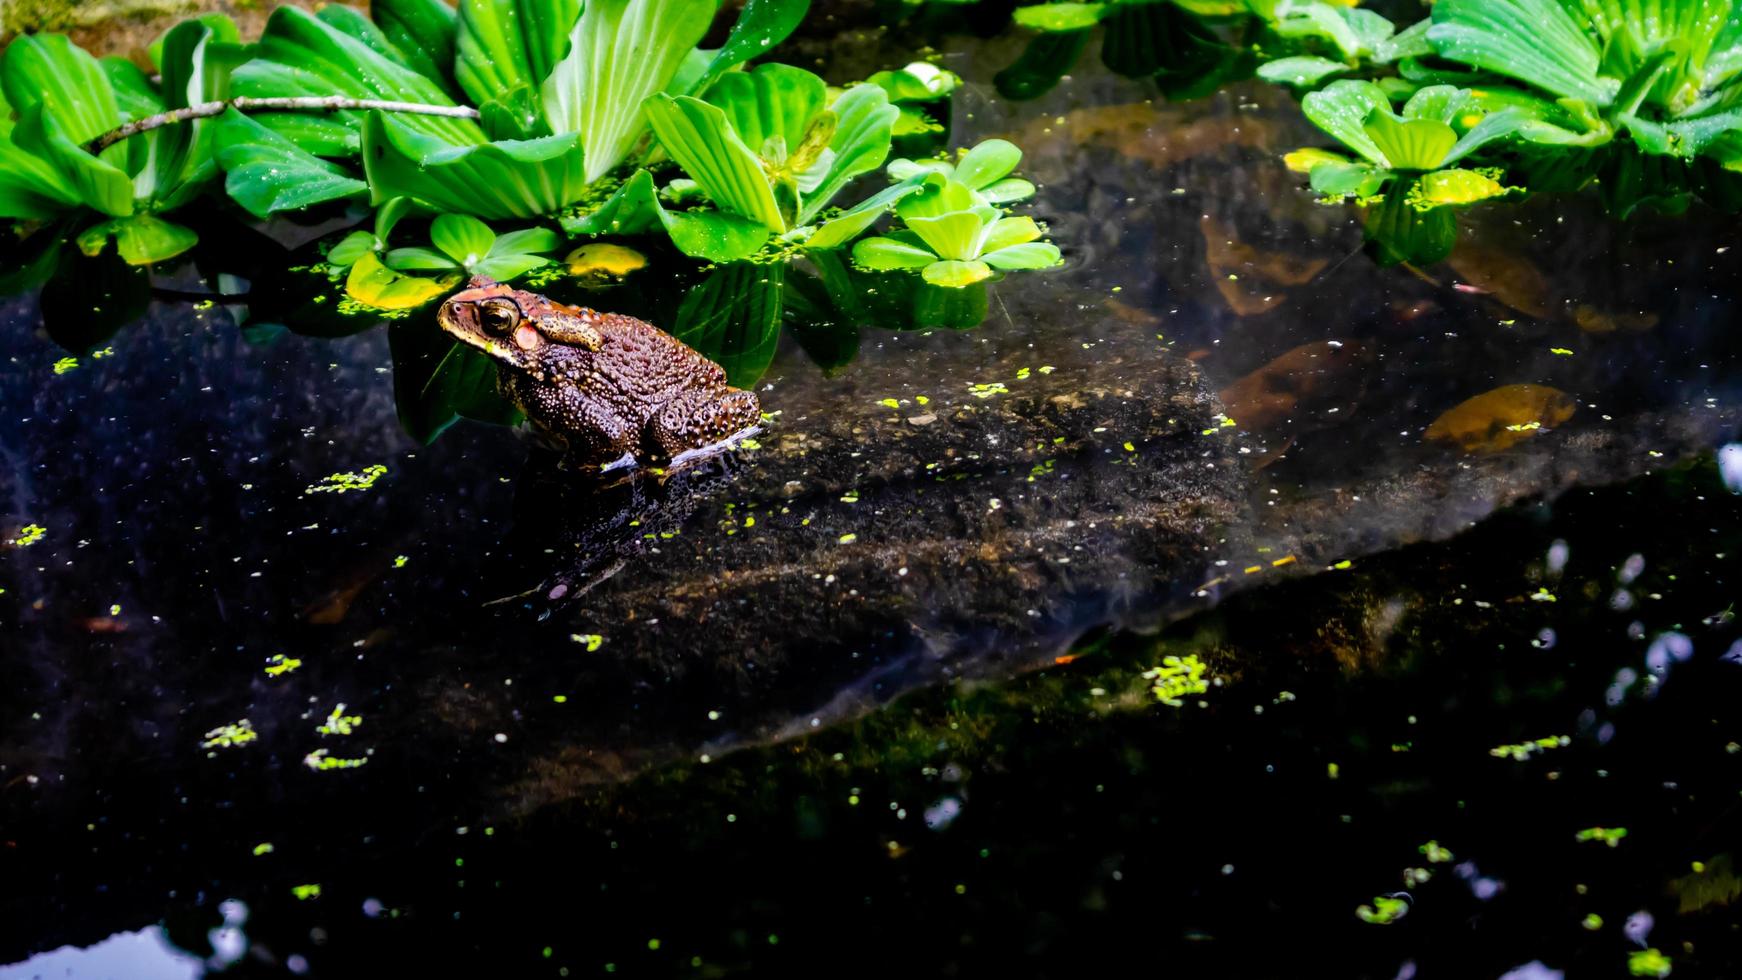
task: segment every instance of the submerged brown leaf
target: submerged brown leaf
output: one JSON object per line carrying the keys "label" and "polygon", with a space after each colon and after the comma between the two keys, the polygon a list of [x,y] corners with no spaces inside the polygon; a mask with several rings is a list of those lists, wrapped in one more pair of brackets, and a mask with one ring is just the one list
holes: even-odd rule
{"label": "submerged brown leaf", "polygon": [[1241,315],[1253,315],[1273,309],[1286,298],[1287,288],[1308,283],[1324,269],[1330,259],[1323,257],[1306,257],[1284,252],[1263,250],[1237,239],[1235,229],[1210,215],[1200,218],[1200,229],[1205,239],[1206,259],[1214,285],[1234,311]]}
{"label": "submerged brown leaf", "polygon": [[1244,428],[1257,432],[1270,429],[1302,412],[1351,406],[1358,398],[1362,380],[1360,366],[1367,358],[1368,350],[1359,343],[1331,340],[1311,342],[1291,349],[1224,388],[1219,394],[1228,414]]}
{"label": "submerged brown leaf", "polygon": [[1456,444],[1466,452],[1484,453],[1501,451],[1540,431],[1553,428],[1569,419],[1575,412],[1575,402],[1569,394],[1551,387],[1531,384],[1514,384],[1500,387],[1468,399],[1441,414],[1424,433],[1427,439]]}

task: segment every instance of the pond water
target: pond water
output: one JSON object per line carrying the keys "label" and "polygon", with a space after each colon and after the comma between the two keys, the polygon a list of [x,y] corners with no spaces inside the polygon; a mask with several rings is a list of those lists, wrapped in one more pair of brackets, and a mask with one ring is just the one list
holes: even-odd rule
{"label": "pond water", "polygon": [[[1733,606],[1742,548],[1742,389],[1734,219],[1701,209],[1614,222],[1592,198],[1544,198],[1465,211],[1452,259],[1423,269],[1377,264],[1354,211],[1317,205],[1279,154],[1316,141],[1287,93],[1250,83],[1176,103],[1086,57],[1059,85],[1027,102],[998,98],[988,81],[1021,53],[1019,40],[850,30],[798,43],[834,81],[912,60],[929,39],[968,84],[953,102],[952,142],[1011,136],[1064,266],[1005,279],[929,313],[823,262],[726,273],[781,297],[783,329],[734,355],[774,419],[748,448],[665,477],[643,474],[602,490],[540,461],[509,429],[462,421],[425,447],[402,429],[393,376],[427,319],[335,338],[240,325],[245,302],[191,302],[197,274],[162,274],[149,312],[74,364],[57,344],[81,296],[19,296],[0,304],[0,531],[0,875],[0,976],[356,975],[467,968],[505,976],[786,972],[1071,975],[1115,964],[1216,976],[1627,976],[1668,957],[1677,977],[1742,973],[1735,850],[1742,837],[1742,653]],[[698,277],[658,262],[586,302],[666,322]]]}

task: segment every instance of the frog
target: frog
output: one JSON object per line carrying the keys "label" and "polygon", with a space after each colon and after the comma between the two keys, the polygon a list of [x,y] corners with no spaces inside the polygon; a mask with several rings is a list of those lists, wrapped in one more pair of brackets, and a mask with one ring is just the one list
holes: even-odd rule
{"label": "frog", "polygon": [[757,429],[762,416],[757,394],[728,385],[726,372],[710,359],[660,328],[635,317],[564,304],[478,275],[442,303],[437,314],[438,325],[456,340],[484,353],[496,364],[498,391],[525,415],[530,429],[570,467],[608,469],[634,465],[661,466],[739,440]]}

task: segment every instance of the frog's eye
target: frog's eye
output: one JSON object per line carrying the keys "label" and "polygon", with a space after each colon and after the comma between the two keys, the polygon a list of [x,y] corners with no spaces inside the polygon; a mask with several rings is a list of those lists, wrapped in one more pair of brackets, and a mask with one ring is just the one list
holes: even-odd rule
{"label": "frog's eye", "polygon": [[497,335],[506,335],[518,324],[521,318],[520,310],[512,301],[504,299],[492,299],[481,304],[478,316],[480,325],[486,332]]}

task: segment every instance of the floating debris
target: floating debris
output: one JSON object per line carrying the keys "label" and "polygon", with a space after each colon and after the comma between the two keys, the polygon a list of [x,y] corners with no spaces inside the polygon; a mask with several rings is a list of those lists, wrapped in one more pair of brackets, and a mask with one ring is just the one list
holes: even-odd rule
{"label": "floating debris", "polygon": [[317,727],[317,732],[323,736],[330,735],[350,735],[362,721],[362,717],[358,715],[348,715],[344,713],[347,704],[341,702],[330,712],[324,723]]}
{"label": "floating debris", "polygon": [[571,641],[584,646],[586,651],[590,653],[599,650],[605,638],[598,634],[570,634]]}
{"label": "floating debris", "polygon": [[1580,842],[1600,841],[1612,848],[1617,847],[1621,840],[1627,836],[1628,830],[1624,827],[1611,828],[1597,827],[1592,827],[1576,832],[1575,839]]}
{"label": "floating debris", "polygon": [[321,895],[321,885],[317,883],[292,886],[292,894],[296,899],[305,901],[317,898]]}
{"label": "floating debris", "polygon": [[321,482],[310,486],[304,490],[305,494],[326,493],[342,493],[368,490],[388,471],[384,465],[376,464],[364,468],[361,473],[348,472],[331,474],[323,478]]}
{"label": "floating debris", "polygon": [[75,369],[79,366],[79,360],[75,357],[67,356],[59,359],[53,364],[52,368],[54,375],[63,375]]}
{"label": "floating debris", "polygon": [[29,524],[21,528],[16,537],[10,540],[9,544],[19,547],[28,547],[42,540],[46,533],[46,527],[34,524]]}
{"label": "floating debris", "polygon": [[1390,925],[1407,915],[1410,907],[1410,900],[1407,893],[1396,893],[1392,895],[1376,896],[1371,905],[1364,904],[1357,907],[1355,914],[1364,923],[1382,925]]}
{"label": "floating debris", "polygon": [[316,771],[328,771],[332,770],[358,768],[368,763],[368,758],[345,758],[331,757],[327,749],[316,749],[304,757],[303,764]]}
{"label": "floating debris", "polygon": [[1515,761],[1523,762],[1544,751],[1568,746],[1571,742],[1570,737],[1562,735],[1544,737],[1521,743],[1497,746],[1489,750],[1490,755],[1497,758],[1509,758]]}
{"label": "floating debris", "polygon": [[235,723],[225,725],[207,732],[201,744],[203,748],[210,749],[236,747],[258,740],[258,735],[249,719],[243,719]]}
{"label": "floating debris", "polygon": [[1194,653],[1182,658],[1170,655],[1163,658],[1162,665],[1144,673],[1143,677],[1152,681],[1152,691],[1161,703],[1174,707],[1181,707],[1185,696],[1206,693],[1209,686],[1204,677],[1207,668]]}
{"label": "floating debris", "polygon": [[274,654],[268,658],[264,671],[269,677],[277,677],[294,671],[301,667],[303,662],[299,659],[288,657],[283,654]]}

